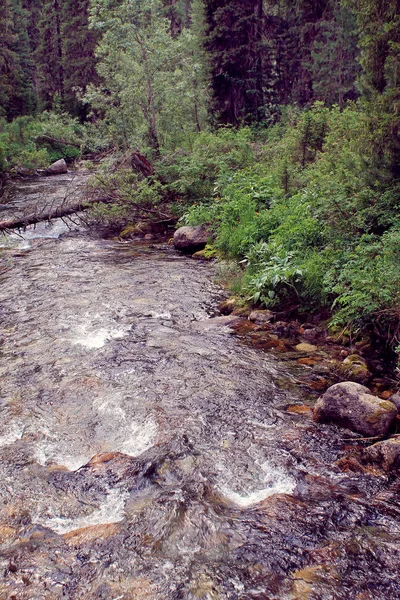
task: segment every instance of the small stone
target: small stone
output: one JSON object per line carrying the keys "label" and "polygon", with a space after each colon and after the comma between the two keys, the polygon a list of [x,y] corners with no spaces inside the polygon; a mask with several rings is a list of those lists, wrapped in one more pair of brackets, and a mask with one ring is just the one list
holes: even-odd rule
{"label": "small stone", "polygon": [[382,399],[386,400],[391,399],[391,398],[393,394],[391,391],[387,390],[379,394],[379,397]]}
{"label": "small stone", "polygon": [[258,324],[265,324],[270,323],[270,321],[274,318],[274,314],[271,311],[267,310],[255,310],[250,313],[250,314],[248,318],[249,320],[257,323]]}
{"label": "small stone", "polygon": [[295,349],[299,352],[312,353],[316,351],[317,350],[317,346],[306,343],[301,343],[297,345],[296,345]]}
{"label": "small stone", "polygon": [[323,333],[323,330],[319,328],[312,328],[308,329],[305,329],[302,334],[302,337],[308,342],[312,342],[322,337]]}
{"label": "small stone", "polygon": [[291,405],[287,407],[287,411],[290,413],[295,414],[310,414],[312,411],[311,407],[307,405]]}
{"label": "small stone", "polygon": [[397,414],[397,409],[395,405],[387,400],[383,400],[371,394],[369,389],[355,382],[343,382],[331,386],[317,402],[313,411],[314,421],[324,423],[333,423],[369,437],[380,435],[386,435]]}
{"label": "small stone", "polygon": [[299,364],[312,367],[313,366],[317,363],[317,360],[314,358],[301,358],[297,360],[297,364],[298,362]]}

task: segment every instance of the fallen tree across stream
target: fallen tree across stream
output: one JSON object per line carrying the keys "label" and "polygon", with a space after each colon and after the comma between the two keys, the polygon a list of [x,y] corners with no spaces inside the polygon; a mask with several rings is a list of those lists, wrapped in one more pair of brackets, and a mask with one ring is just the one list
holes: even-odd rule
{"label": "fallen tree across stream", "polygon": [[27,226],[54,219],[61,218],[83,211],[98,203],[109,203],[113,200],[109,198],[97,198],[94,200],[81,200],[77,202],[69,204],[65,204],[45,210],[41,212],[37,212],[22,216],[1,221],[0,222],[0,232],[15,229],[25,229]]}
{"label": "fallen tree across stream", "polygon": [[[0,221],[0,232],[6,232],[15,229],[24,229],[30,225],[34,225],[39,223],[69,216],[86,210],[97,204],[115,204],[114,198],[110,197],[102,197],[91,200],[86,199],[78,202],[63,205],[39,212],[32,213],[27,215]],[[138,211],[142,213],[144,212],[157,218],[159,220],[151,222],[166,223],[174,223],[176,218],[168,214],[163,213],[156,209],[151,209],[143,207],[138,207]],[[141,219],[144,219],[142,214]]]}

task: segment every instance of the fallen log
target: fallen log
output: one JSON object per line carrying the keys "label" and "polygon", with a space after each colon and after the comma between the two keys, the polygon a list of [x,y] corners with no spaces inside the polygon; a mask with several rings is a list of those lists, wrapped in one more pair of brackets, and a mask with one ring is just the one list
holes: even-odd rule
{"label": "fallen log", "polygon": [[[38,212],[6,220],[0,221],[0,232],[5,232],[14,229],[24,229],[29,226],[59,218],[67,217],[73,214],[87,210],[97,204],[108,204],[115,203],[115,199],[111,197],[99,197],[90,200],[86,199],[78,202],[68,204],[64,204],[58,207],[53,207],[42,212]],[[141,206],[137,206],[138,213],[146,213],[150,216],[158,218],[156,222],[171,223],[176,223],[176,217],[162,212],[158,209],[152,209]]]}
{"label": "fallen log", "polygon": [[13,229],[25,229],[27,226],[54,219],[65,217],[85,210],[97,203],[109,203],[113,200],[109,198],[97,198],[92,200],[81,200],[77,202],[69,204],[64,204],[60,206],[51,208],[42,212],[38,212],[6,220],[0,221],[0,231],[7,231]]}
{"label": "fallen log", "polygon": [[55,148],[60,147],[73,146],[71,147],[80,148],[80,144],[73,142],[69,142],[64,140],[60,138],[56,138],[46,135],[40,135],[35,138],[35,142],[40,145],[48,145]]}

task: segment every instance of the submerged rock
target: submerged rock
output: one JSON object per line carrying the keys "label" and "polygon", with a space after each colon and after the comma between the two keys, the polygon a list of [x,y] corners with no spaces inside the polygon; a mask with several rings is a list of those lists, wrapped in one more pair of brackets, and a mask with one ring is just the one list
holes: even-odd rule
{"label": "submerged rock", "polygon": [[331,386],[317,402],[313,411],[313,417],[316,422],[336,424],[367,436],[385,435],[397,414],[397,407],[392,403],[372,395],[369,389],[355,382],[343,382]]}
{"label": "submerged rock", "polygon": [[176,249],[186,252],[191,253],[204,249],[210,236],[209,232],[203,226],[183,226],[176,230],[174,235],[173,242]]}
{"label": "submerged rock", "polygon": [[60,159],[55,162],[46,169],[46,174],[49,175],[53,175],[64,174],[68,172],[68,169],[66,161],[64,159]]}

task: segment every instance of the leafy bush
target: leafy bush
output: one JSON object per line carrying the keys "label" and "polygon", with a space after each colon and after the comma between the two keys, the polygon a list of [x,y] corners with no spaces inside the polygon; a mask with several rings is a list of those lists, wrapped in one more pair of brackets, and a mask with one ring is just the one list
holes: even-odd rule
{"label": "leafy bush", "polygon": [[[194,170],[198,160],[205,200],[199,197],[183,219],[189,224],[208,223],[215,229],[215,247],[227,257],[240,261],[244,269],[240,278],[242,293],[267,306],[295,305],[305,312],[331,306],[334,324],[359,330],[374,328],[383,336],[389,331],[394,344],[400,336],[400,183],[381,177],[371,178],[373,133],[368,125],[365,113],[358,105],[350,104],[342,111],[335,107],[329,109],[318,103],[305,113],[289,107],[280,122],[262,133],[258,139],[247,139],[252,149],[251,164],[235,170],[225,158],[211,154],[208,167],[194,156],[185,158]],[[187,170],[179,181],[186,181]]]}

